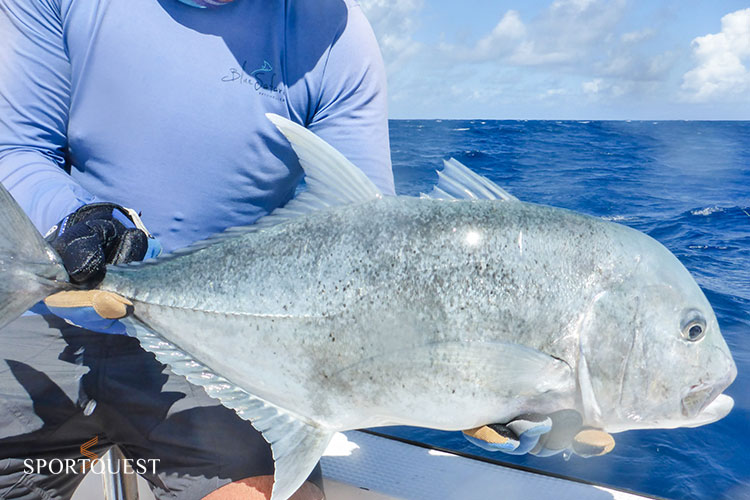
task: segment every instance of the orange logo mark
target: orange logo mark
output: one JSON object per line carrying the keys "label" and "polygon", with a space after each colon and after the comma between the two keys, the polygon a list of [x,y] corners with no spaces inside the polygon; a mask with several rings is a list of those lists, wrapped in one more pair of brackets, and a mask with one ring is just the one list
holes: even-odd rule
{"label": "orange logo mark", "polygon": [[88,449],[98,443],[98,436],[94,436],[94,437],[80,446],[80,450],[81,454],[89,459],[82,464],[82,472],[85,472],[88,462],[89,468],[99,460],[99,458],[97,454]]}

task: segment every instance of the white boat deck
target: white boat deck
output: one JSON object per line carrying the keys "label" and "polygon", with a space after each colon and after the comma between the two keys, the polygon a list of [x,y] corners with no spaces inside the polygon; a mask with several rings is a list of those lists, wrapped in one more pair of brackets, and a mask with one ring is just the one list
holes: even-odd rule
{"label": "white boat deck", "polygon": [[[491,463],[414,445],[364,432],[352,431],[336,435],[321,461],[327,500],[388,500],[397,499],[420,500],[483,500],[501,498],[505,500],[642,500],[646,497],[626,492]],[[89,474],[74,495],[72,500],[99,500],[103,498],[100,478]],[[144,480],[139,478],[139,500],[150,500],[154,498]]]}
{"label": "white boat deck", "polygon": [[[489,499],[528,500],[641,500],[647,497],[603,487],[513,468],[414,445],[363,432],[353,431],[335,437],[321,462],[324,477],[353,488],[358,488],[381,495],[373,498],[393,498],[415,500],[485,500]],[[331,500],[369,498],[364,496],[333,496],[336,492],[333,488],[327,496]]]}

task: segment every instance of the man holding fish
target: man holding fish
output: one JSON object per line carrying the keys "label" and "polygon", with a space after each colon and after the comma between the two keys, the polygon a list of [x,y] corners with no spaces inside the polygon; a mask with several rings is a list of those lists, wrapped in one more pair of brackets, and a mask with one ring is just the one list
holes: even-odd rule
{"label": "man holding fish", "polygon": [[[303,174],[293,151],[263,113],[275,112],[299,121],[346,152],[386,193],[394,193],[388,146],[385,76],[377,43],[359,6],[349,0],[328,0],[321,2],[277,2],[190,0],[129,1],[0,0],[0,178],[43,234],[47,234],[77,283],[100,281],[107,263],[122,263],[172,251],[232,226],[250,224],[291,198]],[[267,444],[252,426],[146,354],[133,337],[95,334],[92,330],[122,334],[122,324],[95,315],[89,307],[50,307],[78,328],[48,314],[23,317],[1,332],[0,345],[5,359],[0,370],[0,496],[70,495],[82,477],[23,476],[22,458],[37,456],[80,455],[79,446],[97,434],[99,453],[115,442],[128,455],[161,459],[158,474],[147,477],[158,494],[178,498],[225,498],[258,490],[262,499],[270,492],[274,464]],[[155,238],[148,238],[119,207],[136,207]],[[316,488],[310,485],[298,498],[317,498]]]}
{"label": "man holding fish", "polygon": [[[10,44],[0,51],[0,178],[62,259],[71,283],[90,285],[102,281],[105,263],[123,263],[156,255],[162,247],[169,252],[232,226],[249,224],[289,201],[302,174],[294,152],[263,115],[274,112],[302,124],[338,148],[367,175],[379,196],[394,194],[388,151],[384,74],[374,37],[358,6],[346,0],[329,0],[321,6],[264,4],[237,0],[166,0],[138,5],[119,0],[75,4],[64,1],[0,0],[0,31]],[[25,477],[16,465],[22,454],[45,454],[50,448],[74,454],[90,434],[102,434],[101,449],[118,443],[128,455],[159,457],[159,472],[148,477],[157,494],[217,500],[235,495],[270,495],[274,463],[264,439],[244,421],[142,351],[134,338],[93,333],[126,333],[117,319],[128,312],[128,302],[100,292],[48,298],[47,307],[67,323],[48,315],[23,317],[0,334],[9,370],[0,384],[0,446],[9,465],[0,481],[0,492],[21,496],[37,491],[69,496],[80,478]],[[564,408],[544,415],[523,414],[502,425],[483,425],[465,432],[469,440],[489,449],[546,456],[569,448],[584,456],[609,452],[614,443],[605,431],[586,429],[580,412]],[[710,402],[708,389],[700,386],[691,416]],[[322,492],[308,482],[295,498],[319,498]],[[571,371],[560,359],[546,357],[550,373]],[[291,141],[298,133],[275,121]],[[135,206],[144,213],[143,219],[123,206]],[[10,299],[0,310],[16,307]]]}
{"label": "man holding fish", "polygon": [[[0,178],[61,256],[76,283],[101,281],[106,263],[123,263],[171,251],[232,226],[249,224],[290,199],[302,174],[294,154],[263,113],[274,112],[294,118],[341,149],[387,194],[394,193],[388,145],[384,68],[373,34],[359,7],[348,0],[330,0],[317,4],[197,0],[140,2],[105,0],[90,2],[2,0],[0,4],[0,36],[6,43],[0,50]],[[149,479],[157,490],[181,498],[221,498],[235,493],[269,495],[273,464],[267,444],[249,424],[153,359],[133,338],[92,333],[124,333],[121,323],[100,317],[84,302],[49,304],[67,323],[47,314],[24,317],[3,331],[0,340],[6,364],[0,384],[0,456],[9,462],[0,478],[0,494],[24,495],[36,490],[52,495],[70,495],[82,477],[22,477],[21,460],[31,455],[77,454],[79,444],[98,434],[100,451],[115,442],[129,454],[159,458],[163,470]],[[120,206],[137,207],[155,238],[148,238],[132,212],[123,212]],[[56,440],[49,435],[52,429],[65,429]],[[314,486],[299,498],[315,498]]]}

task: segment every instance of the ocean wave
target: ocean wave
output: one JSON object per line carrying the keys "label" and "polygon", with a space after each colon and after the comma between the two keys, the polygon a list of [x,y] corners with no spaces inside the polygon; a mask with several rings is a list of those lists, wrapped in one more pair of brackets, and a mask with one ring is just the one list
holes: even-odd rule
{"label": "ocean wave", "polygon": [[707,216],[711,215],[715,213],[723,213],[726,209],[716,206],[708,207],[700,209],[691,210],[690,213],[695,216]]}
{"label": "ocean wave", "polygon": [[698,250],[720,250],[722,251],[727,250],[731,247],[726,246],[716,245],[689,245],[688,247],[689,249]]}
{"label": "ocean wave", "polygon": [[635,219],[634,217],[621,215],[613,215],[609,216],[601,216],[601,219],[607,221],[617,222],[626,221],[631,221]]}

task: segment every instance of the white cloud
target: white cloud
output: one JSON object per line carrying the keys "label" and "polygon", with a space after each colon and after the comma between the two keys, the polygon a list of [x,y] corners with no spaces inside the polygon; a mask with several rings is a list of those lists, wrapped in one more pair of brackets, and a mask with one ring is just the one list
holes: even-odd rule
{"label": "white cloud", "polygon": [[[476,23],[465,12],[454,21],[443,7],[436,8],[427,0],[360,0],[363,10],[372,24],[382,50],[388,73],[392,117],[534,116],[582,116],[588,113],[601,117],[613,112],[623,116],[654,115],[654,109],[686,110],[683,97],[720,104],[730,102],[726,96],[750,96],[750,34],[750,8],[723,17],[721,32],[693,40],[695,67],[690,71],[687,48],[668,51],[674,37],[666,26],[670,21],[643,17],[641,26],[633,26],[634,13],[640,13],[630,0],[547,0],[541,8],[500,10],[495,18]],[[473,31],[477,25],[486,26],[485,31]]]}
{"label": "white cloud", "polygon": [[[662,92],[679,58],[679,54],[671,52],[649,53],[644,44],[659,33],[651,27],[624,32],[622,28],[628,14],[629,4],[627,0],[552,0],[537,16],[525,19],[515,10],[507,10],[492,30],[472,44],[456,45],[442,43],[438,48],[440,59],[470,66],[475,73],[481,68],[493,68],[497,72],[508,72],[512,67],[523,74],[528,85],[537,86],[533,91],[538,98],[550,102],[572,102],[575,95],[604,100],[629,94],[653,96]],[[557,78],[564,85],[547,86],[543,75]],[[564,93],[546,92],[550,89],[566,88]]]}
{"label": "white cloud", "polygon": [[557,0],[534,22],[533,33],[521,54],[526,59],[515,57],[519,63],[534,64],[547,64],[555,62],[561,64],[580,66],[589,62],[592,57],[612,42],[612,34],[624,16],[626,4],[625,0]]}
{"label": "white cloud", "polygon": [[632,32],[624,33],[620,38],[623,43],[629,44],[633,44],[641,42],[652,38],[656,35],[656,31],[650,28],[648,28],[641,30]]}
{"label": "white cloud", "polygon": [[518,12],[514,10],[508,10],[489,35],[486,36],[479,41],[473,51],[476,58],[483,59],[495,56],[501,51],[511,48],[526,35],[526,28],[524,24],[521,20]]}
{"label": "white cloud", "polygon": [[604,81],[600,78],[598,78],[593,80],[582,83],[582,89],[585,94],[597,94],[604,90],[605,86]]}
{"label": "white cloud", "polygon": [[690,100],[701,102],[737,97],[747,101],[750,97],[750,71],[747,66],[750,62],[750,8],[725,15],[721,20],[722,30],[718,33],[695,38],[692,42],[693,55],[698,64],[684,75],[682,87]]}
{"label": "white cloud", "polygon": [[632,93],[636,87],[635,83],[627,81],[607,80],[601,78],[597,78],[590,81],[584,82],[581,87],[584,94],[590,98],[595,99],[609,99],[613,97],[619,97],[625,94]]}
{"label": "white cloud", "polygon": [[394,74],[413,59],[420,50],[422,45],[413,40],[413,36],[418,27],[418,15],[424,5],[423,0],[360,0],[360,4],[372,27],[378,40],[389,75]]}
{"label": "white cloud", "polygon": [[533,66],[554,64],[561,65],[580,65],[581,61],[587,61],[591,53],[600,50],[603,44],[609,40],[613,31],[623,15],[626,0],[555,0],[541,15],[525,24],[518,11],[508,10],[490,33],[483,37],[474,46],[457,46],[449,44],[442,44],[441,49],[445,55],[466,61],[500,61],[519,66]]}
{"label": "white cloud", "polygon": [[566,88],[552,88],[552,89],[548,89],[538,96],[541,99],[545,99],[557,96],[567,95],[569,92]]}
{"label": "white cloud", "polygon": [[623,81],[642,82],[652,82],[665,81],[678,59],[677,53],[667,52],[650,56],[646,56],[621,47],[616,50],[612,50],[608,58],[594,65],[595,70],[602,76],[612,79]]}
{"label": "white cloud", "polygon": [[526,27],[522,21],[518,12],[514,10],[509,10],[503,16],[490,33],[484,36],[477,42],[471,46],[463,45],[455,45],[442,41],[437,47],[440,57],[454,60],[456,62],[462,62],[479,63],[500,60],[507,58],[514,53],[523,42],[526,35]]}

